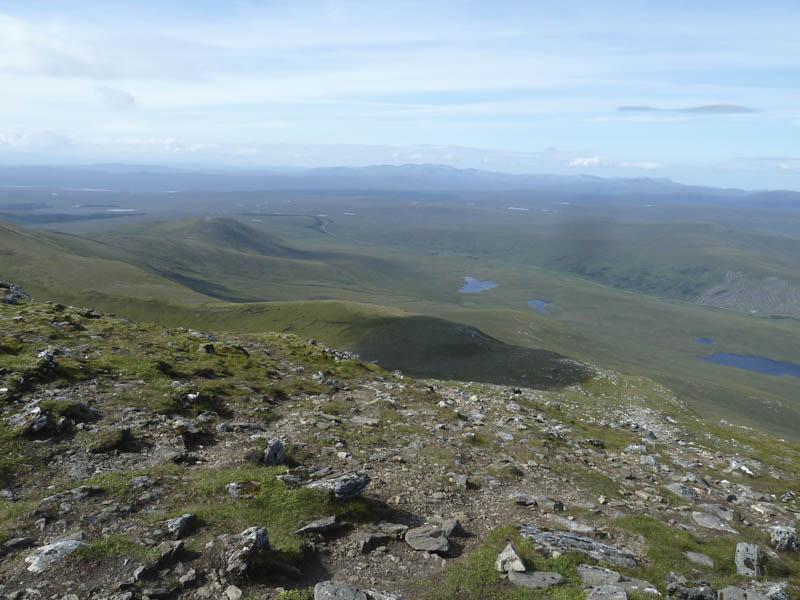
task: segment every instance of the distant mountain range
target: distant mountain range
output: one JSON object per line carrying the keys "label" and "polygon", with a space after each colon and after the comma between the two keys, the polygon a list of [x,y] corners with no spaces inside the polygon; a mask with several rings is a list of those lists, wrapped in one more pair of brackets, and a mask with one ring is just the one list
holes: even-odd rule
{"label": "distant mountain range", "polygon": [[76,167],[34,166],[0,167],[0,187],[22,187],[68,189],[103,189],[134,192],[214,190],[237,191],[273,190],[278,191],[350,192],[381,191],[411,192],[430,191],[493,191],[556,190],[562,193],[614,196],[642,195],[714,200],[758,199],[779,202],[800,202],[800,192],[749,192],[741,190],[682,185],[666,178],[602,178],[597,176],[540,174],[521,175],[429,164],[379,165],[364,167],[335,167],[300,170],[222,171],[180,169],[143,165],[105,164]]}

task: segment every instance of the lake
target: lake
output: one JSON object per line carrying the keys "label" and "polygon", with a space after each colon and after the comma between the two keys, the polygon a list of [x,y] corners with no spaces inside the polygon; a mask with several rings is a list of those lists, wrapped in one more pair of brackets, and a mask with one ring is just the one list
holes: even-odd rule
{"label": "lake", "polygon": [[771,375],[789,375],[795,377],[800,377],[800,365],[793,363],[775,361],[757,356],[732,354],[721,352],[716,352],[712,355],[707,357],[697,357],[703,360],[723,365]]}
{"label": "lake", "polygon": [[471,277],[464,277],[465,285],[457,291],[461,293],[478,293],[497,287],[499,284],[495,282],[476,279]]}
{"label": "lake", "polygon": [[540,312],[550,314],[551,312],[547,308],[555,305],[551,302],[540,300],[534,299],[527,302],[528,306]]}

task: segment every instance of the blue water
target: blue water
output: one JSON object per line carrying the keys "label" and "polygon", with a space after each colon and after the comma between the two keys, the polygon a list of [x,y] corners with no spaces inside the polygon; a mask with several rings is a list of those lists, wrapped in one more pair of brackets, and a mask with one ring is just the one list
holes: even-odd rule
{"label": "blue water", "polygon": [[464,286],[457,291],[463,293],[478,293],[497,287],[499,284],[495,282],[480,280],[470,277],[464,277],[466,282]]}
{"label": "blue water", "polygon": [[540,312],[549,314],[552,312],[547,309],[555,304],[551,302],[540,300],[533,299],[528,301],[528,306]]}
{"label": "blue water", "polygon": [[694,344],[702,345],[715,346],[716,342],[713,340],[709,338],[704,338],[700,337],[702,338],[697,338],[694,340]]}
{"label": "blue water", "polygon": [[716,352],[708,357],[698,357],[700,359],[723,365],[752,371],[764,374],[777,375],[788,375],[800,378],[800,365],[794,363],[784,362],[779,362],[757,356],[732,354],[721,352]]}

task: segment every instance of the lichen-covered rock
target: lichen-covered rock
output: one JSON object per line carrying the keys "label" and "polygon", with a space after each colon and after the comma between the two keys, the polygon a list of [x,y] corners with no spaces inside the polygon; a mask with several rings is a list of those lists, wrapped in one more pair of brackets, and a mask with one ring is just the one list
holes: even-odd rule
{"label": "lichen-covered rock", "polygon": [[634,568],[637,563],[633,554],[619,549],[615,547],[575,533],[558,531],[550,532],[542,531],[535,527],[523,525],[519,529],[521,535],[532,542],[535,547],[550,554],[554,552],[567,553],[572,552],[585,555],[595,560],[627,568]]}
{"label": "lichen-covered rock", "polygon": [[564,577],[557,573],[539,571],[527,572],[522,572],[512,571],[508,573],[509,581],[519,587],[523,587],[529,589],[542,589],[561,584],[565,582]]}
{"label": "lichen-covered rock", "polygon": [[779,551],[800,551],[800,545],[798,542],[795,528],[790,526],[781,525],[777,525],[768,528],[768,532],[770,536],[770,545],[775,549]]}
{"label": "lichen-covered rock", "polygon": [[314,600],[367,600],[366,594],[351,584],[343,582],[326,581],[315,584],[314,591]]}
{"label": "lichen-covered rock", "polygon": [[759,577],[764,575],[765,571],[763,563],[763,554],[757,545],[741,542],[737,544],[735,552],[735,561],[736,569],[738,574],[753,577]]}
{"label": "lichen-covered rock", "polygon": [[59,561],[65,557],[82,548],[87,547],[86,543],[76,540],[66,540],[55,542],[38,548],[25,558],[24,562],[28,564],[27,570],[32,573],[41,573],[45,571],[54,563]]}
{"label": "lichen-covered rock", "polygon": [[677,581],[670,583],[667,587],[667,592],[669,596],[679,600],[716,600],[716,593],[707,582],[681,582]]}
{"label": "lichen-covered rock", "polygon": [[361,496],[365,491],[371,480],[370,476],[365,471],[352,471],[341,474],[330,476],[311,483],[307,485],[308,488],[329,490],[336,499],[342,501],[352,500]]}
{"label": "lichen-covered rock", "polygon": [[285,451],[284,446],[281,440],[277,438],[274,438],[269,440],[263,454],[263,463],[268,466],[273,466],[283,464],[285,457]]}
{"label": "lichen-covered rock", "polygon": [[266,528],[253,526],[235,536],[223,535],[218,537],[208,545],[212,556],[212,561],[234,581],[243,580],[258,563],[259,557],[263,557],[270,548],[268,533]]}
{"label": "lichen-covered rock", "polygon": [[196,515],[189,513],[187,513],[177,517],[167,520],[165,526],[168,534],[177,539],[181,538],[192,529],[196,525],[197,521]]}
{"label": "lichen-covered rock", "polygon": [[523,562],[511,543],[508,543],[504,549],[497,557],[495,564],[495,568],[498,572],[505,573],[512,571],[523,572],[526,570]]}

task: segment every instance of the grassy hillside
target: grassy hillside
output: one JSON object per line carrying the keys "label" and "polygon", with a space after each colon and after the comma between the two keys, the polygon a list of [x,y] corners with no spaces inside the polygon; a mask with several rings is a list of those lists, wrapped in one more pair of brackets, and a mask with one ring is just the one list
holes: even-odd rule
{"label": "grassy hillside", "polygon": [[[714,338],[719,350],[800,363],[800,323],[793,319],[772,319],[620,290],[581,278],[534,267],[508,255],[467,256],[444,246],[435,252],[411,239],[401,249],[388,234],[383,245],[353,239],[353,225],[346,237],[334,222],[329,236],[307,228],[308,220],[280,220],[276,236],[269,221],[254,227],[225,219],[152,224],[104,234],[93,239],[10,228],[2,243],[19,254],[1,263],[0,276],[29,286],[36,295],[79,304],[89,304],[136,318],[168,324],[236,332],[288,331],[360,352],[364,358],[413,374],[512,383],[543,377],[558,358],[542,350],[630,373],[646,375],[672,386],[699,412],[710,419],[725,418],[758,425],[796,439],[800,417],[800,382],[795,378],[770,376],[712,364],[697,358],[714,350],[693,344],[695,337]],[[482,294],[459,294],[465,275],[495,281],[501,285]],[[539,313],[525,305],[532,298],[554,302],[550,314]],[[446,243],[446,236],[426,235],[419,237]]]}

